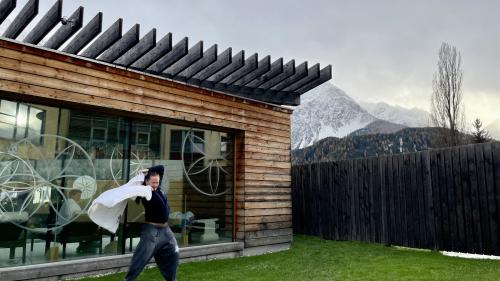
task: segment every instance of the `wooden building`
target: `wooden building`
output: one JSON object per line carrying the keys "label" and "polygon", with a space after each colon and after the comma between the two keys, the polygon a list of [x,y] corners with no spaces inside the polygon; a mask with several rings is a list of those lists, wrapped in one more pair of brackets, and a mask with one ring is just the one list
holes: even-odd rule
{"label": "wooden building", "polygon": [[[287,249],[292,241],[290,133],[290,118],[292,110],[282,105],[299,105],[301,94],[331,79],[331,66],[320,69],[319,64],[309,66],[307,62],[296,65],[294,60],[284,63],[282,58],[272,61],[269,56],[247,55],[242,51],[234,53],[230,48],[219,52],[216,45],[205,48],[201,41],[189,47],[187,37],[174,44],[170,33],[157,40],[155,28],[140,38],[138,24],[122,34],[122,19],[118,20],[106,30],[102,32],[102,13],[97,14],[87,24],[83,24],[83,7],[78,8],[69,18],[62,17],[62,0],[57,1],[29,31],[24,30],[38,13],[38,0],[30,0],[15,14],[0,39],[0,187],[1,191],[0,280],[9,280],[21,265],[26,278],[40,278],[40,268],[36,265],[53,259],[70,260],[75,264],[43,273],[45,277],[78,274],[84,271],[123,270],[126,266],[134,243],[135,222],[141,223],[141,209],[130,203],[116,236],[99,229],[99,252],[80,253],[83,236],[65,234],[69,226],[89,227],[89,220],[82,215],[68,217],[60,233],[48,223],[51,214],[60,212],[60,206],[67,198],[71,189],[80,188],[79,205],[84,212],[95,196],[128,180],[132,172],[153,164],[165,164],[168,171],[167,194],[176,226],[182,257],[188,259],[262,253],[271,250]],[[0,5],[0,25],[16,8],[16,0],[1,0]],[[19,230],[13,238],[4,233],[6,228]],[[62,243],[64,248],[51,253],[54,243]],[[43,254],[37,259],[35,252],[38,246]],[[85,258],[84,270],[81,262]]]}

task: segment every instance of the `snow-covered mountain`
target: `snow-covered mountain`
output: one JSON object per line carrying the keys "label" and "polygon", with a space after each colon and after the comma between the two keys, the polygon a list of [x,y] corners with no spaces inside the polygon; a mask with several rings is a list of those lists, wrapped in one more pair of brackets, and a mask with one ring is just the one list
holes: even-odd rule
{"label": "snow-covered mountain", "polygon": [[488,133],[489,133],[490,137],[491,137],[497,140],[500,140],[500,119],[498,119],[494,121],[486,127],[485,128]]}
{"label": "snow-covered mountain", "polygon": [[366,111],[342,90],[329,83],[325,83],[308,92],[301,97],[301,104],[294,111],[292,115],[292,137],[292,149],[304,148],[323,138],[332,136],[337,137],[343,137],[354,131],[364,127],[377,119]]}
{"label": "snow-covered mountain", "polygon": [[428,127],[430,123],[429,114],[427,111],[421,109],[415,108],[409,109],[399,106],[392,106],[384,102],[375,103],[361,102],[360,101],[360,105],[369,113],[378,118],[392,123],[399,124],[409,127]]}

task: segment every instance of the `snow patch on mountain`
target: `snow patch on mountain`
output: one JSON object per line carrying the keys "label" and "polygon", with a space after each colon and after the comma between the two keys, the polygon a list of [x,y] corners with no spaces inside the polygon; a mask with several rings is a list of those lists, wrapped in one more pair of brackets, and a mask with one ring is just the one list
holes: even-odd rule
{"label": "snow patch on mountain", "polygon": [[397,105],[395,106],[390,105],[384,102],[373,103],[365,102],[360,102],[360,104],[366,111],[374,116],[379,119],[387,121],[392,123],[399,124],[409,127],[428,127],[430,123],[429,113],[424,110],[416,108],[408,109]]}

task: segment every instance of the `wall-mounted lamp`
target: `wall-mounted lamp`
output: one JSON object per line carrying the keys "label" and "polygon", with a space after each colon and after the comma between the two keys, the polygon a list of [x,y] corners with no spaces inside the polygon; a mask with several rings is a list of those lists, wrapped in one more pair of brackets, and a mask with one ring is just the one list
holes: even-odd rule
{"label": "wall-mounted lamp", "polygon": [[70,24],[71,27],[75,26],[75,24],[74,20],[70,19],[66,17],[61,17],[60,21],[62,25],[65,25]]}

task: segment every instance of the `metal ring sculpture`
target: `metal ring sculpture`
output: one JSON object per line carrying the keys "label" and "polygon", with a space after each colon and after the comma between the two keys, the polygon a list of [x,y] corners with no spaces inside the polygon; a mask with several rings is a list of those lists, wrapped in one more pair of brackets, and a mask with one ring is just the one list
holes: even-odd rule
{"label": "metal ring sculpture", "polygon": [[[130,170],[129,174],[130,178],[131,178],[138,174],[142,171],[152,166],[152,161],[144,158],[141,158],[139,152],[131,152],[131,157],[129,166]],[[120,176],[123,172],[122,164],[123,166],[123,161],[119,167],[116,167],[112,164],[116,161],[113,160],[123,160],[123,153],[121,151],[118,146],[113,149],[110,158],[109,166],[111,173],[111,175],[116,186],[124,184],[119,182]]]}
{"label": "metal ring sculpture", "polygon": [[[201,138],[196,136],[192,130],[188,131],[182,142],[182,149],[181,153],[182,157],[184,174],[185,174],[187,180],[192,187],[199,192],[205,195],[214,197],[222,195],[228,192],[230,188],[223,190],[219,190],[221,177],[221,174],[230,175],[223,167],[221,162],[227,161],[226,156],[221,154],[221,150],[217,155],[210,155],[198,148],[195,144],[195,139],[197,143],[203,143],[204,147],[208,144]],[[186,168],[186,162],[184,158],[186,146],[188,142],[195,151],[203,156],[194,161]],[[208,185],[210,190],[206,191],[194,183],[191,177],[206,171],[208,174]],[[207,162],[206,166],[196,171],[196,165],[201,162]],[[215,172],[215,178],[212,178],[212,172]]]}
{"label": "metal ring sculpture", "polygon": [[[79,189],[81,193],[81,198],[86,204],[80,208],[85,212],[90,205],[97,189],[95,169],[91,157],[79,144],[65,137],[55,135],[43,134],[36,136],[37,140],[43,139],[42,145],[36,145],[33,138],[25,138],[11,144],[7,152],[0,152],[0,217],[8,220],[19,227],[29,230],[40,227],[51,229],[59,228],[76,219],[80,213],[69,218],[64,217],[57,205],[51,201],[52,193],[58,194],[63,200],[67,200],[64,190]],[[39,212],[46,203],[61,220],[59,225],[52,226],[44,225],[25,225],[24,222]],[[73,185],[60,184],[56,182],[70,182],[73,181]],[[79,159],[74,159],[77,154]]]}

